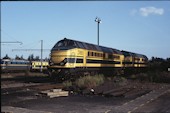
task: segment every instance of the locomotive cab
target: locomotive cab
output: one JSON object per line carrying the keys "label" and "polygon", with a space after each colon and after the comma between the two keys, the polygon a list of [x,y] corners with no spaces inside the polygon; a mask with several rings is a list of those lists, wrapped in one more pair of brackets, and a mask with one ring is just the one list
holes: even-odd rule
{"label": "locomotive cab", "polygon": [[76,47],[76,43],[75,45],[74,41],[70,40],[67,40],[65,37],[64,39],[56,43],[54,47],[53,46],[52,51],[61,50],[65,50],[72,49]]}
{"label": "locomotive cab", "polygon": [[64,39],[56,43],[54,47],[53,47],[51,51],[51,55],[50,59],[51,57],[49,64],[52,65],[63,66],[67,64],[68,62],[73,63],[74,63],[73,59],[69,58],[72,56],[70,55],[74,55],[74,56],[76,55],[72,53],[76,53],[75,52],[71,52],[76,48],[76,44],[73,40],[69,40],[65,38]]}

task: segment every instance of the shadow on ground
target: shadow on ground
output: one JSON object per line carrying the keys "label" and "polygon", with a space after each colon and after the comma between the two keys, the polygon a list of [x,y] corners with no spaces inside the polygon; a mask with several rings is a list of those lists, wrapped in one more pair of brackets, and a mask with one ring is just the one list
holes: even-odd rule
{"label": "shadow on ground", "polygon": [[1,77],[1,81],[14,81],[19,82],[30,83],[28,82],[37,83],[49,83],[54,82],[48,75],[41,73],[34,73],[36,74],[33,73],[29,75],[22,73],[24,74],[18,74],[20,73],[16,74],[17,73],[13,74],[7,74],[6,77],[4,73],[2,78],[2,75]]}

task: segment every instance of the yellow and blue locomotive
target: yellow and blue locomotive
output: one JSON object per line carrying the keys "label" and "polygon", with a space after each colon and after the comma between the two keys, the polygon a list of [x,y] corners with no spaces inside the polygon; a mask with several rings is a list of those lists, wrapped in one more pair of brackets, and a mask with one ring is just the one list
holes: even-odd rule
{"label": "yellow and blue locomotive", "polygon": [[126,68],[132,68],[130,67],[141,68],[146,67],[147,60],[148,60],[146,56],[144,55],[134,53],[125,51],[120,51],[120,50],[107,47],[100,46],[84,42],[68,39],[64,38],[64,39],[57,42],[52,49],[50,55],[50,59],[48,68],[49,70],[50,75],[55,76],[60,76],[65,77],[65,75],[70,75],[73,73],[78,75],[80,73],[97,73],[112,74],[118,71],[115,70],[122,70]]}

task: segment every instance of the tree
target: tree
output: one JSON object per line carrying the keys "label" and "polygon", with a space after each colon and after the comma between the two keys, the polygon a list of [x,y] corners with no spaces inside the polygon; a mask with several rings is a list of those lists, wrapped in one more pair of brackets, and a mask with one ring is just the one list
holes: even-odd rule
{"label": "tree", "polygon": [[170,58],[167,58],[166,61],[169,62],[170,62]]}
{"label": "tree", "polygon": [[36,56],[34,60],[38,61],[39,60],[40,60],[39,56]]}
{"label": "tree", "polygon": [[158,62],[156,63],[160,62],[159,63],[166,61],[162,58],[154,57],[152,57],[151,62]]}
{"label": "tree", "polygon": [[15,58],[16,60],[20,60],[20,58],[17,54]]}
{"label": "tree", "polygon": [[23,60],[24,60],[23,55],[21,55],[20,59]]}
{"label": "tree", "polygon": [[46,57],[44,60],[47,61],[49,61],[49,58]]}
{"label": "tree", "polygon": [[2,58],[5,59],[11,59],[8,55],[7,53],[5,57]]}
{"label": "tree", "polygon": [[32,54],[30,55],[29,55],[28,59],[29,61],[33,61],[34,59],[34,55]]}
{"label": "tree", "polygon": [[155,57],[151,57],[153,58],[149,61],[149,65],[147,66],[149,66],[149,70],[151,71],[155,71],[153,72],[158,71],[167,71],[167,70],[170,66],[170,58],[167,58],[166,60],[162,58]]}

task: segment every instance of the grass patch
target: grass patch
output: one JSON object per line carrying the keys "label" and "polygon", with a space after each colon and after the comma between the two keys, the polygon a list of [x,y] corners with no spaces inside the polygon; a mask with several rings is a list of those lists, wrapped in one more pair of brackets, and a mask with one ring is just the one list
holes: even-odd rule
{"label": "grass patch", "polygon": [[82,89],[87,89],[85,88],[90,89],[100,85],[104,83],[104,76],[100,74],[100,75],[91,76],[87,75],[89,76],[80,77],[79,79],[75,81],[76,86],[77,86]]}
{"label": "grass patch", "polygon": [[73,85],[71,81],[65,81],[61,84],[63,84],[64,88],[69,88]]}

